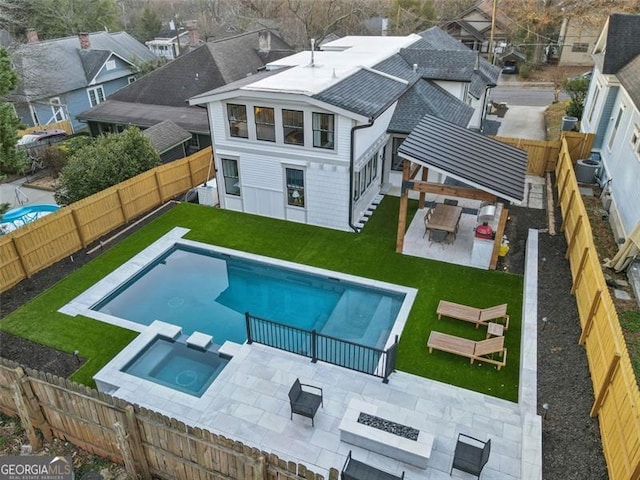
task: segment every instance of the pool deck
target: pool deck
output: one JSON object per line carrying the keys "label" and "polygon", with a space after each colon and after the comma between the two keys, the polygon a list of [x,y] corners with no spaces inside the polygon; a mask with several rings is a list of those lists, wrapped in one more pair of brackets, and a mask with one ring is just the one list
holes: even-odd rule
{"label": "pool deck", "polygon": [[[490,458],[482,474],[484,480],[542,479],[542,457],[541,418],[537,413],[536,377],[537,287],[537,232],[530,231],[527,247],[520,371],[520,401],[515,403],[402,372],[393,372],[387,385],[378,378],[321,362],[313,363],[307,358],[254,343],[235,346],[232,352],[233,358],[205,393],[199,398],[129,375],[123,382],[113,377],[122,374],[119,370],[127,360],[162,330],[177,336],[180,328],[156,321],[150,326],[136,329],[142,333],[96,375],[97,383],[117,387],[108,390],[112,395],[159,412],[183,422],[276,454],[286,460],[301,463],[311,470],[327,477],[330,468],[341,469],[349,450],[357,460],[396,474],[405,471],[407,480],[424,480],[473,477],[457,470],[448,476],[458,432],[493,441]],[[407,424],[435,436],[433,449],[425,470],[341,441],[339,426],[352,398],[385,408],[392,408],[395,414],[394,420],[406,418]],[[319,409],[312,428],[310,419],[296,415],[291,419],[287,392],[296,378],[324,389],[324,407]],[[90,289],[80,303],[72,303],[63,309],[67,314],[82,313],[85,307],[105,292]],[[120,273],[125,276],[136,268],[128,262]],[[149,252],[147,259],[137,258],[135,263],[144,264],[155,255]]]}

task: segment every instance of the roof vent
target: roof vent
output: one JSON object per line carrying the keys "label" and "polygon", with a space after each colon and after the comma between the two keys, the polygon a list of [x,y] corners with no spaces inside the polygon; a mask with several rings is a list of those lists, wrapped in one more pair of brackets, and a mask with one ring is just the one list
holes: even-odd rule
{"label": "roof vent", "polygon": [[418,64],[413,64],[413,72],[417,72],[418,70]]}
{"label": "roof vent", "polygon": [[334,67],[333,69],[332,76],[333,79],[337,79],[336,71]]}
{"label": "roof vent", "polygon": [[312,66],[313,67],[315,65],[314,60],[315,42],[315,39],[311,39],[311,59],[310,66]]}

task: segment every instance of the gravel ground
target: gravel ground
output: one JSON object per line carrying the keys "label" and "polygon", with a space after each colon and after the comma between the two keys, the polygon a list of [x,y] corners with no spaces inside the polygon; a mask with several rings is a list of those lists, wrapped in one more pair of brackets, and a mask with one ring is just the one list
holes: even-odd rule
{"label": "gravel ground", "polygon": [[[539,276],[539,318],[548,318],[539,330],[538,343],[538,391],[539,413],[543,413],[542,405],[547,404],[549,408],[543,422],[543,475],[545,479],[583,479],[595,480],[608,478],[600,440],[598,421],[588,416],[594,399],[584,348],[578,345],[580,329],[574,297],[570,294],[571,278],[568,263],[564,256],[567,246],[562,234],[551,236],[546,233],[547,223],[545,211],[511,207],[509,223],[505,232],[510,242],[510,252],[499,264],[499,268],[515,273],[523,273],[526,236],[529,228],[540,229]],[[0,338],[0,355],[32,367],[67,377],[78,361],[71,355],[55,351],[3,334]],[[22,282],[1,296],[0,319],[91,259],[87,254],[80,253],[74,256],[74,262],[66,259]],[[559,232],[560,214],[556,212],[557,226]]]}

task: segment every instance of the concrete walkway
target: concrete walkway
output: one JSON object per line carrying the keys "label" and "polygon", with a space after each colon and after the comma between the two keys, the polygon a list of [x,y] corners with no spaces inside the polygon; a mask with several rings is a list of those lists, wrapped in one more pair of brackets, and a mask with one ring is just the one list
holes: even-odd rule
{"label": "concrete walkway", "polygon": [[504,118],[490,116],[491,119],[497,118],[500,123],[497,135],[506,137],[531,139],[536,140],[546,140],[546,135],[544,117],[545,107],[509,105],[509,107]]}

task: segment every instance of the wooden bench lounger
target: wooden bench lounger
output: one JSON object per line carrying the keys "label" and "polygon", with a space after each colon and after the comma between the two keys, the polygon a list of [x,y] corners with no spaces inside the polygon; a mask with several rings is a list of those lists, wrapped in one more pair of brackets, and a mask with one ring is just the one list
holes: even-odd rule
{"label": "wooden bench lounger", "polygon": [[[504,346],[504,336],[496,337],[485,340],[476,341],[435,331],[431,331],[427,344],[430,354],[435,349],[455,354],[469,358],[471,364],[476,360],[486,362],[496,365],[498,370],[502,367],[506,365],[507,354],[507,350]],[[496,360],[486,356],[495,353],[499,353],[501,360]]]}
{"label": "wooden bench lounger", "polygon": [[509,316],[507,313],[507,304],[503,304],[483,309],[460,304],[443,300],[440,300],[437,309],[438,320],[443,316],[475,323],[477,329],[479,325],[485,325],[493,320],[504,319],[504,327],[507,331],[509,324]]}

